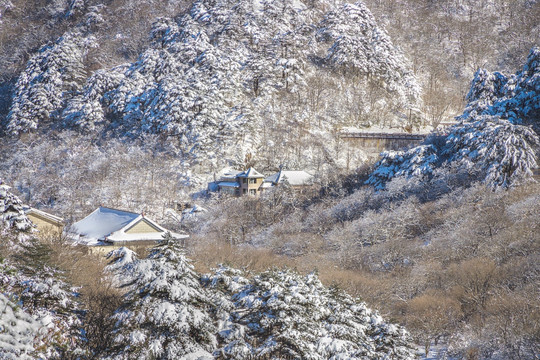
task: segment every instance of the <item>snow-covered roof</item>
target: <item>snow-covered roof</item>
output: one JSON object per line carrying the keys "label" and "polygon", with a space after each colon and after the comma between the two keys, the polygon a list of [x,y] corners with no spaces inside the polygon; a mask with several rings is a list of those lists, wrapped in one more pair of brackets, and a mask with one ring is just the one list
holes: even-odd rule
{"label": "snow-covered roof", "polygon": [[271,182],[266,182],[266,181],[260,186],[263,188],[269,188],[275,185]]}
{"label": "snow-covered roof", "polygon": [[[162,235],[168,231],[153,221],[137,213],[104,207],[100,207],[80,221],[75,223],[70,230],[73,234],[78,236],[75,240],[80,243],[88,245],[97,245],[104,241],[118,242],[121,241],[160,240],[162,240]],[[125,233],[130,229],[142,219],[152,227],[156,229],[156,232],[144,233]],[[174,237],[181,238],[187,237],[187,235],[173,234]]]}
{"label": "snow-covered roof", "polygon": [[310,174],[302,170],[300,171],[288,171],[282,170],[266,178],[264,182],[269,183],[277,184],[282,183],[286,180],[290,185],[294,186],[313,185],[313,176]]}
{"label": "snow-covered roof", "polygon": [[229,179],[235,179],[238,175],[242,173],[242,171],[230,168],[224,168],[216,175],[218,175],[218,179],[222,180]]}
{"label": "snow-covered roof", "polygon": [[56,223],[63,224],[64,222],[63,218],[61,218],[57,216],[51,214],[34,208],[29,207],[24,209],[25,214],[34,214],[38,216],[49,220]]}
{"label": "snow-covered roof", "polygon": [[121,210],[103,207],[99,207],[86,217],[72,225],[71,231],[79,235],[81,242],[89,244],[105,240],[105,238],[113,232],[123,228],[125,226],[134,220],[140,215],[135,213]]}
{"label": "snow-covered roof", "polygon": [[244,178],[264,178],[264,177],[261,173],[257,172],[254,168],[250,167],[249,169],[237,175],[237,177]]}
{"label": "snow-covered roof", "polygon": [[241,172],[243,171],[233,170],[229,170],[231,171],[224,172],[221,176],[223,177],[230,178],[234,178],[243,173]]}
{"label": "snow-covered roof", "polygon": [[240,185],[239,183],[235,182],[219,182],[216,184],[220,187],[239,187]]}

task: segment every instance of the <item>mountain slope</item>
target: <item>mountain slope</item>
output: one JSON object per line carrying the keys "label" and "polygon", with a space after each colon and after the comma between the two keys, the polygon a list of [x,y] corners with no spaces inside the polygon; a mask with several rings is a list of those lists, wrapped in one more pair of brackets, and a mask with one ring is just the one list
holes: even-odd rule
{"label": "mountain slope", "polygon": [[[163,134],[177,143],[182,156],[211,158],[228,153],[228,158],[249,153],[265,157],[268,145],[261,138],[261,128],[274,143],[307,139],[321,132],[328,140],[331,129],[345,125],[363,126],[383,121],[390,126],[405,127],[420,119],[411,117],[411,109],[417,105],[420,90],[404,56],[391,42],[386,32],[379,27],[370,11],[361,3],[332,6],[326,2],[306,3],[282,0],[278,1],[232,2],[198,1],[177,21],[160,17],[154,24],[150,33],[151,44],[135,62],[97,71],[83,83],[83,61],[91,46],[98,46],[91,27],[100,27],[100,9],[86,15],[87,21],[68,31],[54,44],[44,48],[32,58],[19,78],[6,128],[15,135],[39,129],[71,127],[91,132],[135,136],[147,133]],[[282,134],[280,127],[287,123],[304,131],[300,134]],[[334,89],[336,93],[320,96],[329,89]],[[318,95],[312,94],[316,83]]]}

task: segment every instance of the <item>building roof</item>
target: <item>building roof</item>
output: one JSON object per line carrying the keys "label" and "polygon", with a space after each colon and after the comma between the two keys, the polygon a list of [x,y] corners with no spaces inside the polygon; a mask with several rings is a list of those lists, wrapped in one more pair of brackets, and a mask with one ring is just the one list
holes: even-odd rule
{"label": "building roof", "polygon": [[234,178],[243,173],[242,171],[234,170],[229,170],[221,174],[221,177],[230,178]]}
{"label": "building roof", "polygon": [[249,169],[237,175],[237,177],[242,178],[264,178],[264,177],[261,173],[257,172],[254,168],[250,167]]}
{"label": "building roof", "polygon": [[216,184],[220,187],[240,187],[240,184],[236,182],[219,182]]}
{"label": "building roof", "polygon": [[64,219],[59,217],[43,211],[33,208],[29,207],[31,208],[25,208],[24,210],[25,214],[34,214],[38,217],[40,217],[50,221],[59,225],[63,225],[64,223]]}
{"label": "building roof", "polygon": [[[83,219],[75,223],[70,230],[76,236],[75,241],[88,245],[98,245],[104,241],[116,242],[144,240],[161,240],[163,234],[168,231],[156,223],[140,214],[101,206]],[[157,230],[153,233],[127,233],[127,231],[142,220]],[[188,236],[172,233],[173,237],[183,238]]]}
{"label": "building roof", "polygon": [[298,186],[313,185],[313,176],[305,171],[288,171],[282,170],[272,175],[271,175],[264,180],[268,183],[278,184],[282,183],[286,181],[292,186]]}
{"label": "building roof", "polygon": [[218,182],[221,181],[230,181],[235,179],[238,175],[242,173],[242,171],[237,170],[230,168],[223,168],[218,174]]}

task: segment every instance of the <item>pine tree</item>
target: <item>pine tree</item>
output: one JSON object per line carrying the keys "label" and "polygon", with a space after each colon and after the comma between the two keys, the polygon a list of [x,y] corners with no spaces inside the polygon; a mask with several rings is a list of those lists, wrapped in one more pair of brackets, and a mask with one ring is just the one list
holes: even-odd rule
{"label": "pine tree", "polygon": [[10,187],[3,183],[2,179],[0,179],[0,225],[8,229],[14,229],[20,231],[30,231],[33,226],[31,222],[27,217],[23,209],[23,204],[21,200],[10,192]]}
{"label": "pine tree", "polygon": [[[423,180],[444,177],[446,171],[460,171],[485,184],[492,189],[507,188],[532,178],[532,170],[538,166],[537,156],[540,146],[540,139],[537,132],[540,127],[538,120],[540,112],[540,48],[533,48],[522,70],[511,76],[498,73],[491,74],[481,69],[475,75],[467,98],[469,102],[463,114],[457,118],[461,121],[449,130],[449,134],[443,140],[442,147],[427,143],[406,152],[386,152],[378,163],[367,182],[379,189],[384,188],[384,184],[394,178],[421,175]],[[429,141],[436,140],[433,136]]]}
{"label": "pine tree", "polygon": [[331,44],[325,59],[331,65],[357,76],[378,79],[381,87],[397,94],[397,98],[405,105],[416,102],[419,95],[419,86],[410,71],[403,55],[392,43],[388,35],[377,24],[370,10],[361,1],[353,4],[346,3],[327,13],[319,25],[318,36],[319,40]]}
{"label": "pine tree", "polygon": [[540,146],[540,140],[537,134],[528,126],[512,124],[510,121],[488,116],[478,116],[476,121],[463,123],[455,127],[446,140],[446,146],[443,151],[450,156],[448,163],[453,163],[467,171],[480,171],[483,177],[482,181],[492,188],[506,188],[532,176],[532,170],[537,166],[536,151]]}
{"label": "pine tree", "polygon": [[53,266],[51,257],[52,251],[50,247],[36,239],[30,239],[15,256],[17,272],[12,277],[10,284],[13,292],[17,294],[20,303],[24,310],[36,317],[41,319],[47,330],[41,340],[40,350],[44,359],[66,358],[83,355],[81,349],[84,342],[81,332],[82,325],[81,320],[82,313],[77,291],[65,281],[65,276],[63,272]]}
{"label": "pine tree", "polygon": [[381,154],[381,159],[374,165],[375,169],[365,183],[374,186],[377,190],[384,189],[386,183],[395,177],[402,177],[409,178],[414,177],[422,179],[429,179],[432,175],[439,162],[439,157],[437,154],[437,149],[433,144],[417,146],[407,151],[386,151]]}
{"label": "pine tree", "polygon": [[113,277],[113,282],[119,287],[123,286],[125,282],[129,283],[130,279],[126,279],[121,275],[124,273],[128,273],[131,271],[134,264],[138,259],[138,257],[136,253],[128,248],[124,247],[121,247],[108,253],[105,257],[109,260],[109,264],[104,268],[105,272],[110,273]]}
{"label": "pine tree", "polygon": [[212,296],[212,301],[214,305],[213,316],[217,321],[217,337],[219,344],[223,344],[224,347],[214,352],[214,356],[224,358],[230,357],[239,359],[248,357],[253,351],[252,347],[245,340],[246,334],[248,330],[246,326],[236,321],[232,314],[236,309],[235,304],[232,296],[250,283],[246,276],[241,270],[239,270],[224,265],[220,265],[213,273],[202,276],[201,280],[204,286],[209,289]]}
{"label": "pine tree", "polygon": [[89,47],[94,45],[94,38],[84,37],[81,31],[77,30],[65,34],[52,44],[45,46],[29,60],[25,69],[21,74],[15,86],[15,94],[11,108],[7,118],[7,128],[10,133],[17,134],[29,132],[37,129],[40,123],[58,119],[64,106],[64,102],[73,96],[80,87],[86,76],[84,65],[84,57]]}
{"label": "pine tree", "polygon": [[471,84],[470,89],[466,98],[468,103],[463,116],[470,116],[472,111],[477,114],[481,114],[486,111],[500,98],[505,95],[502,93],[504,85],[508,82],[508,78],[499,72],[491,73],[484,69],[479,69],[475,74]]}
{"label": "pine tree", "polygon": [[117,87],[124,78],[124,73],[127,68],[124,64],[108,70],[98,70],[88,79],[81,93],[68,100],[67,105],[62,114],[63,121],[68,125],[77,127],[85,131],[95,131],[100,125],[104,125],[105,121],[106,110],[110,103],[107,93]]}
{"label": "pine tree", "polygon": [[467,97],[468,103],[463,115],[458,119],[468,122],[475,122],[477,116],[488,115],[506,119],[515,124],[529,124],[537,127],[540,110],[540,59],[540,47],[532,48],[522,69],[515,74],[508,76],[497,72],[492,74],[481,68],[477,73],[471,84],[471,89]]}
{"label": "pine tree", "polygon": [[369,358],[376,359],[414,359],[414,351],[407,333],[398,326],[386,323],[378,314],[371,311],[363,304],[340,291],[326,289],[314,274],[302,276],[291,270],[280,271],[271,270],[254,277],[249,284],[242,285],[245,281],[231,281],[231,276],[219,269],[217,275],[211,278],[211,284],[217,289],[222,289],[224,296],[232,295],[233,307],[221,333],[222,347],[215,353],[219,358],[230,359],[325,359],[336,358],[359,359]]}
{"label": "pine tree", "polygon": [[208,312],[211,304],[206,292],[201,286],[197,276],[177,241],[168,234],[159,246],[153,249],[148,258],[135,261],[124,275],[131,281],[125,285],[130,289],[125,298],[125,304],[120,308],[115,316],[117,320],[117,329],[114,335],[116,344],[115,348],[111,349],[111,357],[121,359],[171,359],[192,356],[209,357],[215,345],[215,328]]}

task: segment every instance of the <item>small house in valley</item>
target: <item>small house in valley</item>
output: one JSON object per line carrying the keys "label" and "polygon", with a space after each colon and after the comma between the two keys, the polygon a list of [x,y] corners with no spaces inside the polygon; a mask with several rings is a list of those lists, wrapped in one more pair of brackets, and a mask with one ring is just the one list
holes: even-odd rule
{"label": "small house in valley", "polygon": [[211,183],[207,186],[210,191],[216,191],[225,194],[236,196],[248,195],[253,196],[259,196],[263,189],[264,176],[253,168],[250,168],[244,171],[229,171],[223,174],[219,180]]}
{"label": "small house in valley", "polygon": [[63,233],[64,224],[64,220],[61,218],[43,211],[33,208],[26,208],[25,213],[29,220],[35,225],[38,232],[42,234],[56,235]]}
{"label": "small house in valley", "polygon": [[83,219],[73,224],[70,230],[71,235],[74,240],[79,243],[91,246],[100,245],[115,245],[119,246],[128,245],[152,245],[161,240],[166,233],[170,232],[173,237],[179,239],[184,239],[189,236],[175,233],[169,231],[142,214],[101,206]]}
{"label": "small house in valley", "polygon": [[253,168],[250,168],[245,171],[227,171],[216,181],[208,183],[208,191],[237,196],[242,196],[246,195],[253,196],[258,196],[264,191],[282,184],[286,183],[295,190],[301,190],[307,188],[312,188],[314,184],[314,177],[310,174],[304,171],[293,171],[281,170],[265,178],[264,176]]}

